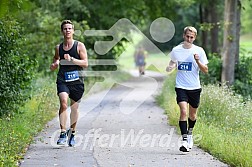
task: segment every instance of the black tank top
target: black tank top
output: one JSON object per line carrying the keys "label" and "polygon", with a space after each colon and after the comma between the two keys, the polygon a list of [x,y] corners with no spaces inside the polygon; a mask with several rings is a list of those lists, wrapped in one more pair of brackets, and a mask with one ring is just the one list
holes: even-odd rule
{"label": "black tank top", "polygon": [[[83,71],[83,68],[77,65],[64,65],[64,63],[60,63],[59,72],[58,70],[57,79],[57,83],[65,83],[71,85],[76,84],[80,84],[84,83],[84,78],[83,73],[80,72]],[[78,42],[79,41],[74,41],[74,43],[71,49],[67,51],[66,52],[63,48],[63,43],[61,43],[59,47],[59,51],[60,61],[62,60],[66,62],[67,60],[64,59],[64,54],[68,54],[76,59],[80,59],[80,57],[77,50]],[[78,71],[79,77],[79,79],[74,81],[66,82],[65,75],[66,72],[71,72],[74,71]]]}

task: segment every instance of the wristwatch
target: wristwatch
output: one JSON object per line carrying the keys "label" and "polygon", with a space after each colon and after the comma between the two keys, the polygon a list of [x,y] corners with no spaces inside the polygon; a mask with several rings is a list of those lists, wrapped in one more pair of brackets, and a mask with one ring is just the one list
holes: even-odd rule
{"label": "wristwatch", "polygon": [[74,59],[73,57],[70,57],[70,58],[71,63]]}

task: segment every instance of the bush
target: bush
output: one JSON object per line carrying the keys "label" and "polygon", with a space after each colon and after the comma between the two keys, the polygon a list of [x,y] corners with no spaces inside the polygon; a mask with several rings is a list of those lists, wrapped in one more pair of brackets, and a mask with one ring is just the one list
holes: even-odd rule
{"label": "bush", "polygon": [[209,54],[208,60],[209,58],[209,62],[208,66],[209,70],[208,74],[202,75],[200,75],[201,81],[205,84],[213,84],[217,83],[221,81],[221,75],[222,65],[220,57],[221,57],[220,55],[216,54]]}
{"label": "bush", "polygon": [[29,92],[26,91],[29,87],[34,76],[34,68],[36,64],[35,61],[31,61],[28,56],[25,52],[21,47],[22,41],[21,43],[22,38],[20,32],[20,28],[19,24],[15,21],[0,20],[0,44],[1,42],[0,51],[0,74],[1,78],[0,83],[0,98],[1,102],[0,109],[0,116],[7,113],[11,114],[15,112],[19,106],[19,105],[23,104],[25,100],[29,97]]}
{"label": "bush", "polygon": [[[233,85],[232,84],[232,89],[238,94],[242,95],[245,99],[251,99],[252,95],[252,57],[250,56],[245,55],[241,54],[240,56],[239,63],[236,65],[235,70],[235,81]],[[209,70],[209,73],[205,75],[200,75],[201,80],[205,85],[212,84],[221,83],[221,75],[222,67],[221,56],[216,54],[209,54],[209,62],[208,66]]]}
{"label": "bush", "polygon": [[240,59],[239,63],[236,68],[235,71],[235,82],[233,86],[233,88],[235,91],[235,92],[240,94],[246,98],[251,98],[252,96],[252,57],[248,56],[241,56]]}

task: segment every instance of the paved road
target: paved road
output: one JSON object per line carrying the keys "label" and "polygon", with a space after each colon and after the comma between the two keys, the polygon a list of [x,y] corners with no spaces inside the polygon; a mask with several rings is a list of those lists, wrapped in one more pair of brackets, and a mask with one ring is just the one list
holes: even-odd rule
{"label": "paved road", "polygon": [[[21,163],[21,167],[51,167],[55,166],[64,167],[174,167],[178,166],[189,167],[223,167],[227,165],[217,160],[210,155],[195,146],[189,153],[183,153],[178,150],[180,138],[174,127],[167,125],[167,117],[162,109],[155,104],[154,96],[159,92],[164,78],[162,75],[147,71],[146,76],[140,77],[135,77],[127,82],[122,83],[112,87],[112,88],[92,95],[87,98],[84,98],[80,105],[80,118],[78,122],[77,143],[76,147],[60,146],[54,145],[59,134],[58,123],[58,117],[48,123],[47,127],[35,138],[35,142],[30,147],[24,159]],[[133,75],[137,76],[137,72],[132,72]]]}

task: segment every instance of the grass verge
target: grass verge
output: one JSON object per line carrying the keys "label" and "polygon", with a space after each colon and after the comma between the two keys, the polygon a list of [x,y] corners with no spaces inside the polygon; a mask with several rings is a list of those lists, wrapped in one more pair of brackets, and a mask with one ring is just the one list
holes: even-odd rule
{"label": "grass verge", "polygon": [[51,93],[55,91],[55,87],[50,85],[52,83],[49,78],[45,78],[41,79],[38,79],[35,85],[34,84],[34,89],[32,97],[24,106],[20,108],[18,113],[0,118],[0,136],[1,140],[0,145],[0,167],[12,167],[18,165],[18,160],[22,158],[29,145],[33,140],[33,138],[38,132],[42,130],[47,122],[55,116],[57,110],[56,106],[56,93]]}
{"label": "grass verge", "polygon": [[[252,133],[251,129],[252,125],[252,102],[250,101],[243,103],[241,97],[236,95],[226,87],[220,87],[216,85],[203,86],[201,101],[198,113],[198,117],[196,126],[194,130],[194,135],[201,136],[200,140],[196,140],[196,144],[217,158],[225,162],[231,166],[247,167],[252,166],[252,161],[251,157],[252,153],[252,141],[251,139]],[[162,94],[157,97],[158,102],[165,110],[168,117],[169,124],[173,125],[178,127],[179,109],[175,100],[176,96],[174,90],[175,76],[173,72],[166,80],[162,90]]]}

